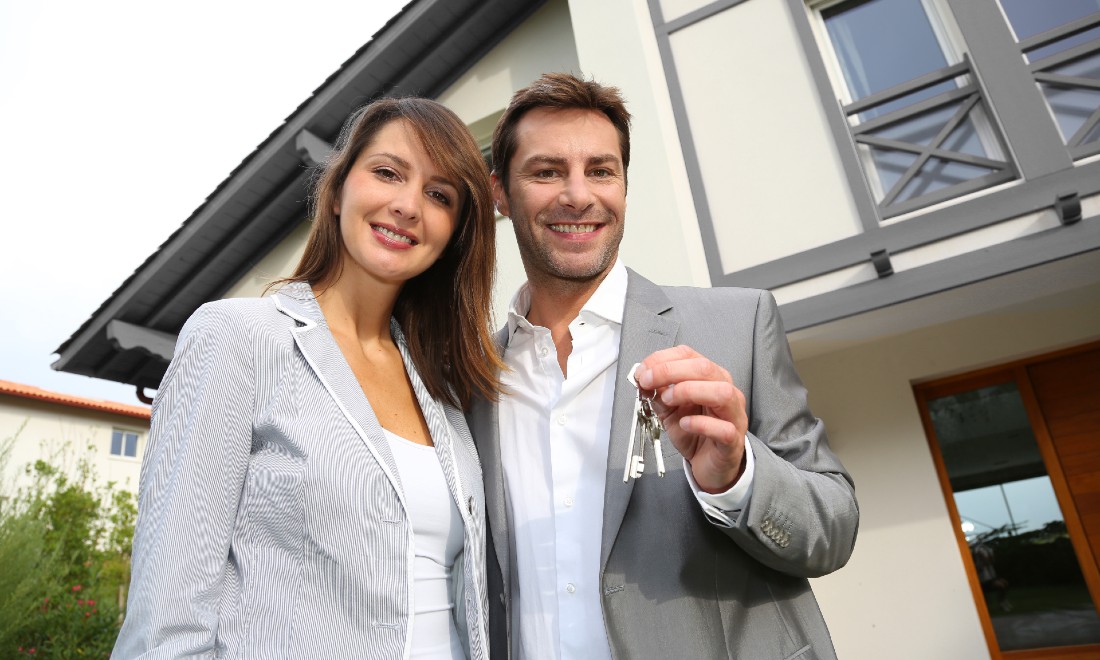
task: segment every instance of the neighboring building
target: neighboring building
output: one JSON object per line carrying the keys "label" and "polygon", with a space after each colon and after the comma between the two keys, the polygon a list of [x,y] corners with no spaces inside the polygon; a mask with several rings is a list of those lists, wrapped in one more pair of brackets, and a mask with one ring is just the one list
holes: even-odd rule
{"label": "neighboring building", "polygon": [[[859,540],[849,567],[813,583],[841,657],[938,659],[1100,657],[1100,234],[1100,4],[1095,0],[548,0],[419,0],[411,3],[292,114],[60,349],[56,368],[156,389],[183,321],[204,300],[258,294],[266,283],[293,268],[308,230],[304,201],[309,164],[321,161],[348,111],[374,96],[419,93],[439,99],[460,114],[483,145],[512,93],[546,70],[578,71],[623,89],[635,118],[624,261],[651,279],[670,284],[765,287],[776,294],[815,412],[827,421],[832,445],[855,476],[863,516]],[[509,223],[500,222],[498,314],[523,275]]]}
{"label": "neighboring building", "polygon": [[0,464],[3,469],[1,495],[10,495],[14,489],[28,483],[22,476],[25,467],[40,459],[71,473],[82,459],[87,459],[95,474],[99,486],[111,482],[136,494],[142,457],[149,428],[150,412],[148,407],[68,395],[0,379],[0,451],[7,452],[6,462]]}

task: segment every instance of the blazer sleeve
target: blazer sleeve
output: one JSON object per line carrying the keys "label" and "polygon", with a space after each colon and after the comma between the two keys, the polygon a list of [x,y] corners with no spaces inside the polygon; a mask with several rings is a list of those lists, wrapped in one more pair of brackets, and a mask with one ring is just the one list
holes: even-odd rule
{"label": "blazer sleeve", "polygon": [[841,568],[851,556],[858,527],[859,513],[852,479],[829,446],[823,423],[809,409],[806,390],[798,376],[774,298],[763,290],[758,301],[753,341],[752,377],[747,442],[751,443],[756,465],[750,499],[729,533],[740,547],[760,562],[780,572],[805,577],[817,577]]}
{"label": "blazer sleeve", "polygon": [[134,540],[131,584],[125,621],[114,651],[115,657],[172,658],[214,655],[221,596],[232,532],[250,455],[255,383],[249,338],[240,315],[233,314],[233,307],[222,302],[203,305],[186,323],[177,342],[176,352],[154,400],[149,443],[143,461],[139,491],[139,512]]}

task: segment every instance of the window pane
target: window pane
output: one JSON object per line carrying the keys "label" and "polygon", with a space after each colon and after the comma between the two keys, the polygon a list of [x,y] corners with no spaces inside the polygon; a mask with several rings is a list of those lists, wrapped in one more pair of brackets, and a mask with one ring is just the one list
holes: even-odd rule
{"label": "window pane", "polygon": [[112,432],[111,447],[110,453],[113,455],[122,455],[122,432],[117,430]]}
{"label": "window pane", "polygon": [[1023,40],[1099,11],[1100,11],[1100,0],[1001,0],[1001,5],[1018,39]]}
{"label": "window pane", "polygon": [[929,410],[967,540],[999,646],[1004,651],[1100,642],[1100,620],[1088,591],[1019,392],[1014,383],[1006,383],[929,401]]}
{"label": "window pane", "polygon": [[[1056,119],[1064,140],[1068,143],[1100,107],[1100,90],[1044,83],[1040,86]],[[1085,85],[1091,80],[1093,84],[1100,83],[1100,54],[1093,55],[1049,70],[1052,72],[1080,79]],[[1079,144],[1084,144],[1095,140],[1089,134],[1079,140]]]}
{"label": "window pane", "polygon": [[[852,99],[857,100],[945,67],[948,63],[920,0],[866,0],[844,3],[822,11],[822,17],[841,66]],[[925,91],[924,96],[932,96],[941,89]],[[923,97],[915,97],[905,102],[910,103]]]}
{"label": "window pane", "polygon": [[131,433],[127,433],[125,436],[125,455],[131,457],[136,457],[137,451],[137,443],[138,435]]}

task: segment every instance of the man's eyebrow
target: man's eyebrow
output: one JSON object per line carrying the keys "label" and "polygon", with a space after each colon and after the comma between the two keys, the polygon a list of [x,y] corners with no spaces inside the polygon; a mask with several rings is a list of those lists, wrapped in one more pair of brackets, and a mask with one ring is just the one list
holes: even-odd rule
{"label": "man's eyebrow", "polygon": [[[565,157],[537,154],[528,158],[523,162],[523,166],[527,167],[535,165],[543,165],[564,166],[569,162]],[[605,154],[590,156],[586,161],[588,165],[603,164],[611,163],[620,164],[620,159],[616,154]]]}
{"label": "man's eyebrow", "polygon": [[591,156],[588,160],[588,164],[592,165],[595,164],[604,164],[608,163],[619,164],[620,160],[618,156],[613,154],[605,154],[601,155]]}
{"label": "man's eyebrow", "polygon": [[544,155],[536,154],[526,159],[522,164],[526,167],[537,165],[547,165],[562,166],[566,164],[567,162],[566,158],[559,156]]}

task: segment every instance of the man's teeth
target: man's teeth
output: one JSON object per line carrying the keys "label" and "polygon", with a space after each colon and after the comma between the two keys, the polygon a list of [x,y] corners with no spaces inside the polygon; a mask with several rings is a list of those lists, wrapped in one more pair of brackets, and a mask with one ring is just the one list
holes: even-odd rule
{"label": "man's teeth", "polygon": [[411,245],[416,244],[414,240],[408,237],[396,233],[384,227],[379,226],[375,226],[375,229],[380,233],[389,238],[406,243]]}
{"label": "man's teeth", "polygon": [[568,233],[583,233],[595,231],[598,225],[590,224],[552,224],[548,226],[554,231]]}

